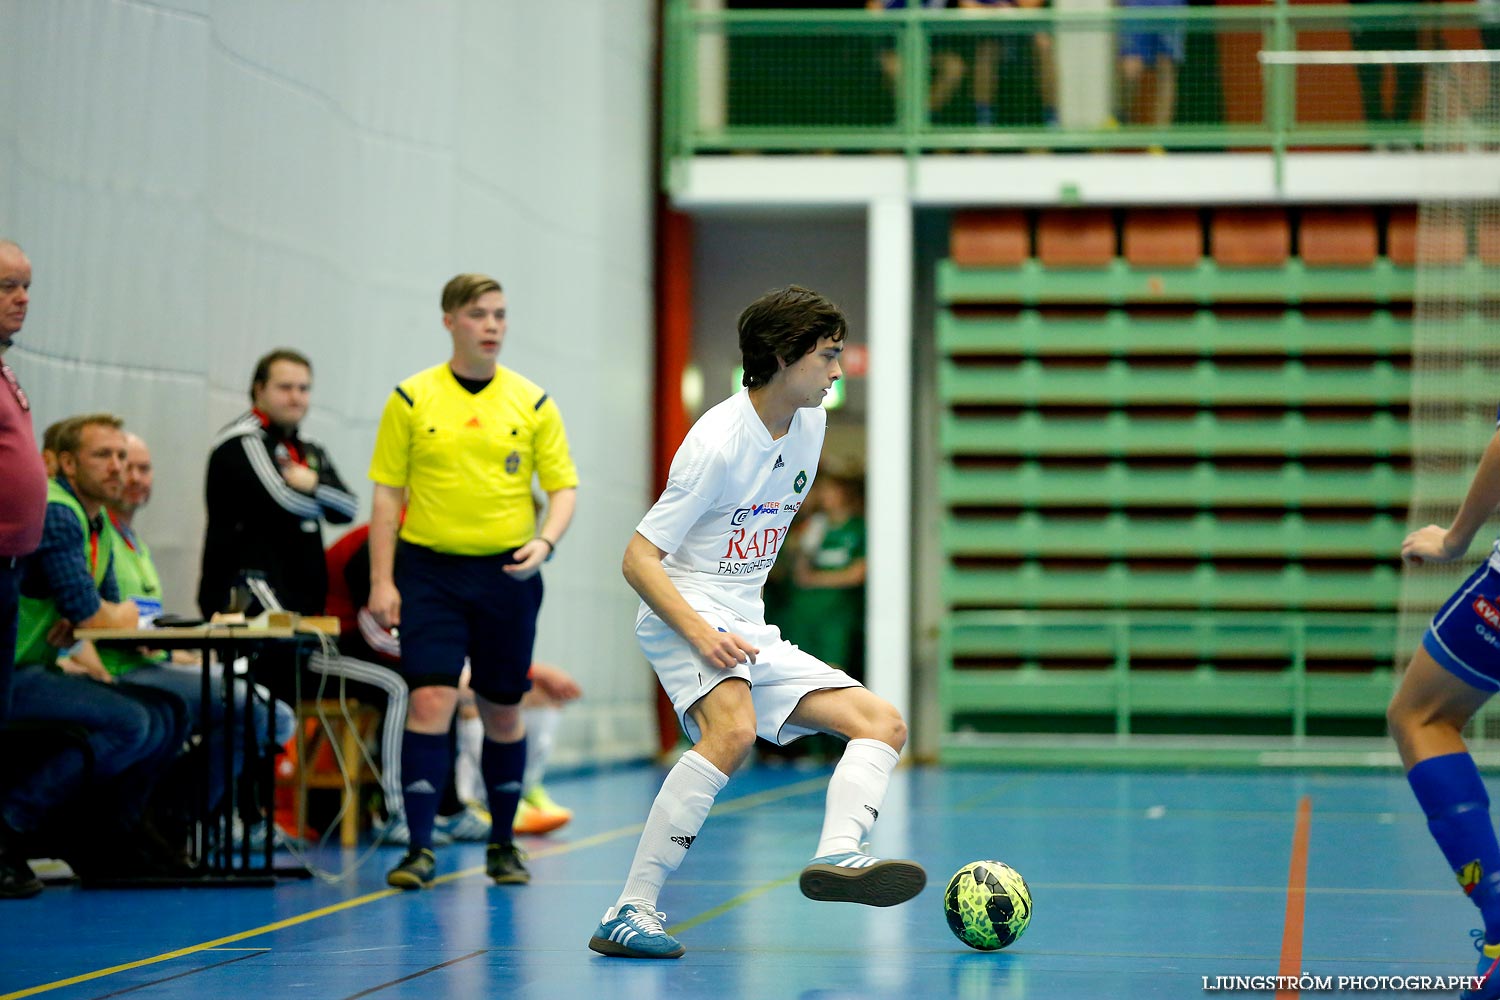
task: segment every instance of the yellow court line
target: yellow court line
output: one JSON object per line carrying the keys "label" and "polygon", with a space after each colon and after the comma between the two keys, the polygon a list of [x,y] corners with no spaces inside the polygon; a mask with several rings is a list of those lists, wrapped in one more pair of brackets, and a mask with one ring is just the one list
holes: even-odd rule
{"label": "yellow court line", "polygon": [[152,957],[118,965],[0,996],[0,1000],[13,1000],[96,979],[106,976],[189,955],[296,925],[402,893],[400,889],[387,889],[371,893],[253,929],[226,936]]}
{"label": "yellow court line", "polygon": [[[406,890],[390,888],[371,893],[262,926],[151,957],[106,968],[18,991],[0,995],[0,1000],[15,1000],[197,953],[287,928],[384,899],[405,894]],[[714,806],[710,815],[726,815],[777,800],[811,792],[827,784],[825,776],[746,796]],[[643,823],[608,831],[575,841],[529,852],[532,858],[543,858],[572,852],[639,833],[645,828]],[[745,894],[680,926],[689,927],[706,921],[724,910],[789,881],[783,880]],[[444,884],[485,872],[483,866],[475,866],[436,877],[433,884]]]}
{"label": "yellow court line", "polygon": [[952,812],[963,812],[973,809],[982,804],[993,800],[1004,794],[1010,793],[1018,784],[1031,783],[1036,780],[1034,776],[1028,776],[1023,779],[1019,777],[1010,777],[1002,779],[994,786],[983,792],[970,797],[955,804],[952,808]]}
{"label": "yellow court line", "polygon": [[783,878],[746,891],[715,907],[668,928],[668,933],[674,935],[692,929],[720,916],[729,911],[766,893],[787,885],[800,877],[800,870]]}

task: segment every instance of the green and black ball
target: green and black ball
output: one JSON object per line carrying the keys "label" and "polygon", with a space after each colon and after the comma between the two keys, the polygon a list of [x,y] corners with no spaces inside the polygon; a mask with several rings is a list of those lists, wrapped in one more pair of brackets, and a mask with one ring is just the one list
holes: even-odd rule
{"label": "green and black ball", "polygon": [[1028,886],[1020,873],[1002,862],[986,860],[971,862],[959,870],[949,882],[943,899],[948,926],[964,944],[981,951],[991,951],[1004,948],[1019,939],[1028,927],[1032,913],[1032,900]]}

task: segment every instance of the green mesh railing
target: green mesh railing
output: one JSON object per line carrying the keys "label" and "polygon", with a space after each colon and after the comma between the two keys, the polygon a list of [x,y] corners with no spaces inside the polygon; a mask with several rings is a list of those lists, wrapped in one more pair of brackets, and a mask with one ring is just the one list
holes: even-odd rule
{"label": "green mesh railing", "polygon": [[[663,136],[665,159],[724,152],[893,151],[915,154],[938,150],[978,151],[1167,149],[1176,150],[1296,150],[1420,144],[1424,66],[1262,65],[1260,51],[1401,50],[1429,47],[1468,48],[1500,43],[1500,24],[1486,24],[1477,4],[1285,5],[1115,9],[1093,12],[1041,10],[752,11],[698,10],[694,0],[669,0],[666,16]],[[1127,84],[1120,57],[1120,40],[1134,34],[1164,39],[1182,56],[1168,75],[1153,63]],[[1500,67],[1479,67],[1476,74],[1500,73]]]}

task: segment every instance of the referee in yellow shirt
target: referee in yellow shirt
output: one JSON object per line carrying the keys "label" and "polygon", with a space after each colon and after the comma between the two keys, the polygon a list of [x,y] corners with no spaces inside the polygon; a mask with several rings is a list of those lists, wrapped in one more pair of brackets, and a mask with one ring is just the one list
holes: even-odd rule
{"label": "referee in yellow shirt", "polygon": [[[401,670],[412,692],[401,755],[401,782],[410,834],[409,851],[386,879],[391,886],[412,889],[431,886],[436,866],[431,846],[435,814],[451,769],[449,732],[457,702],[457,684],[467,656],[485,734],[481,763],[493,824],[486,856],[488,873],[497,884],[526,883],[531,877],[512,841],[512,823],[522,786],[526,742],[519,702],[531,685],[528,678],[543,587],[539,571],[565,533],[575,510],[577,478],[559,408],[539,386],[496,362],[506,331],[506,300],[499,281],[481,274],[460,274],[446,284],[442,296],[443,324],[452,336],[452,359],[401,381],[385,404],[370,470],[375,486],[370,535],[371,581],[369,607],[381,624],[400,627]],[[538,529],[532,485],[534,475],[547,496],[544,521]]]}

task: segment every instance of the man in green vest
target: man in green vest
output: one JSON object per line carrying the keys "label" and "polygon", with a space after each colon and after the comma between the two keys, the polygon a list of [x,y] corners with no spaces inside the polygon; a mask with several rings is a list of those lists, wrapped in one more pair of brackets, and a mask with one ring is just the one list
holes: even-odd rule
{"label": "man in green vest", "polygon": [[[12,693],[12,719],[74,724],[86,730],[93,763],[89,771],[78,754],[57,754],[0,798],[0,854],[24,851],[28,837],[35,837],[62,807],[78,800],[87,779],[92,821],[97,823],[85,840],[59,850],[83,876],[140,874],[152,869],[148,846],[135,836],[150,790],[183,743],[187,710],[178,697],[154,691],[133,690],[111,683],[108,674],[95,668],[87,677],[64,671],[58,658],[72,626],[133,627],[139,614],[135,603],[121,600],[113,573],[113,532],[106,529],[104,502],[122,489],[125,446],[119,418],[99,413],[68,422],[58,436],[58,475],[49,481],[42,542],[23,568],[15,675]],[[68,670],[85,669],[69,659]]]}
{"label": "man in green vest", "polygon": [[[140,612],[133,602],[120,600],[112,571],[111,533],[105,530],[104,505],[111,495],[117,497],[123,486],[124,448],[123,422],[111,414],[97,414],[64,422],[58,435],[58,474],[49,481],[43,541],[22,584],[22,607],[15,662],[52,664],[68,628],[134,628]],[[49,541],[46,527],[54,528]]]}

